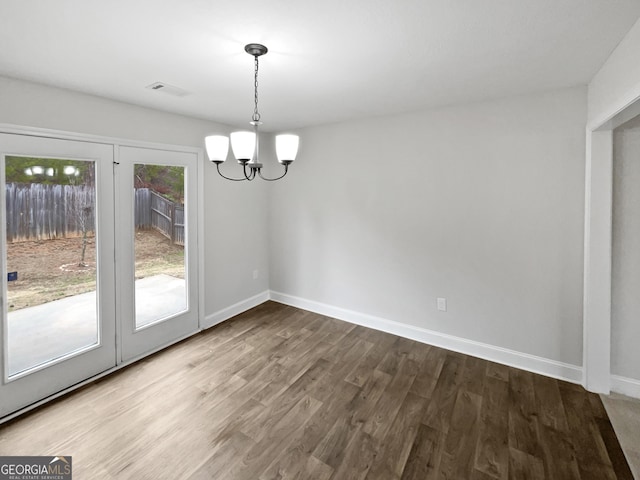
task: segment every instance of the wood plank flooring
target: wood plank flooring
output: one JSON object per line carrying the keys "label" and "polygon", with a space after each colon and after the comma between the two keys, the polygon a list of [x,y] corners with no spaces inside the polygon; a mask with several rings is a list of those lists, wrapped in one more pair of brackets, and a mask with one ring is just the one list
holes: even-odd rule
{"label": "wood plank flooring", "polygon": [[146,479],[297,480],[504,479],[633,479],[599,397],[585,391],[582,387],[404,339],[268,301],[260,306],[10,422],[0,427],[0,455],[72,455],[75,479]]}

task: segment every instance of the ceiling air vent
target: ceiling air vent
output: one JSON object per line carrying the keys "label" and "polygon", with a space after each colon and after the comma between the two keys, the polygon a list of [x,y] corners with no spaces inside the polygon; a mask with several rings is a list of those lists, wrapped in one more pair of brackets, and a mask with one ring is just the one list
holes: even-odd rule
{"label": "ceiling air vent", "polygon": [[164,82],[156,82],[144,87],[148,89],[161,92],[174,96],[181,97],[188,95],[190,93],[178,87],[168,84]]}

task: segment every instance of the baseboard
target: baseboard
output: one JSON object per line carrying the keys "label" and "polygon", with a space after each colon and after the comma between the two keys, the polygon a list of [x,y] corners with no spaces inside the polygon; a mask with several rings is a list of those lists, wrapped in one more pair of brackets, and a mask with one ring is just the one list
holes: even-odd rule
{"label": "baseboard", "polygon": [[639,380],[615,375],[611,375],[611,391],[622,394],[631,397],[640,399],[640,380]]}
{"label": "baseboard", "polygon": [[532,372],[578,384],[582,384],[583,372],[582,367],[552,360],[442,333],[338,307],[277,292],[271,291],[270,296],[271,300],[359,325],[400,336],[431,345]]}
{"label": "baseboard", "polygon": [[270,296],[268,291],[264,291],[254,296],[236,303],[230,306],[216,312],[205,317],[204,325],[200,325],[202,329],[206,329],[216,325],[228,319],[246,311],[269,300]]}

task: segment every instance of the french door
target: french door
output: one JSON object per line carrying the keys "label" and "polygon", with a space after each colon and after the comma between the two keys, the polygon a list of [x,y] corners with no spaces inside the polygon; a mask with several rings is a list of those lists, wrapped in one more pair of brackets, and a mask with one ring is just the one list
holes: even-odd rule
{"label": "french door", "polygon": [[121,360],[127,361],[198,330],[197,250],[196,238],[197,211],[196,155],[192,153],[123,146],[119,146],[117,168],[117,245],[122,246],[116,276],[118,286],[122,343]]}
{"label": "french door", "polygon": [[115,366],[115,267],[114,263],[113,146],[102,144],[0,133],[0,184],[5,194],[1,195],[2,263],[2,384],[0,388],[0,417],[32,403]]}
{"label": "french door", "polygon": [[0,214],[1,243],[0,400],[0,418],[94,376],[197,331],[198,327],[198,290],[196,230],[196,153],[144,148],[7,133],[0,133]]}

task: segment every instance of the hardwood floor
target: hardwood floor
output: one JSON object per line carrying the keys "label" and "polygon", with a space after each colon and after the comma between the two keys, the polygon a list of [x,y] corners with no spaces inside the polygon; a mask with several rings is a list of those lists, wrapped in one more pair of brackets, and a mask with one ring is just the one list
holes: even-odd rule
{"label": "hardwood floor", "polygon": [[0,455],[72,455],[75,479],[219,479],[223,480],[436,479],[633,479],[599,397],[585,391],[582,387],[408,340],[282,305],[269,302],[113,374],[0,427]]}

